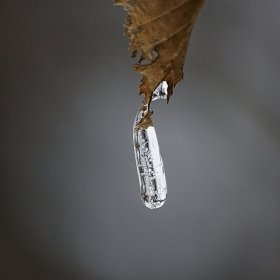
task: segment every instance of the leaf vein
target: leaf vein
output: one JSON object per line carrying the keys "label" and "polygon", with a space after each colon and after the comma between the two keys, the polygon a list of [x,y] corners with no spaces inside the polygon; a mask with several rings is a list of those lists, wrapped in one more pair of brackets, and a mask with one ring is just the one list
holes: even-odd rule
{"label": "leaf vein", "polygon": [[148,21],[145,22],[140,25],[139,25],[134,29],[136,29],[143,26],[156,20],[173,11],[187,3],[190,0],[184,0],[183,2],[173,7],[169,10],[168,10],[161,14],[156,17],[153,18]]}

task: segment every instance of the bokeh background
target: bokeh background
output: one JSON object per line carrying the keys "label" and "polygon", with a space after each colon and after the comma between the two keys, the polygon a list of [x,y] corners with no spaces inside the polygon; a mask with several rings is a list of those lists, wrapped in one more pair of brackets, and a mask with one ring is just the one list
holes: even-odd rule
{"label": "bokeh background", "polygon": [[280,22],[280,4],[279,0],[259,1],[207,1],[199,16],[192,35],[185,67],[185,79],[177,86],[168,106],[164,101],[155,102],[153,118],[166,170],[168,186],[168,200],[160,210],[150,210],[141,203],[132,143],[132,126],[135,115],[142,101],[138,94],[141,76],[133,71],[132,65],[135,61],[128,50],[129,40],[123,35],[126,12],[109,0],[74,1],[4,0],[1,4],[1,220],[1,280],[46,280],[50,279],[85,280],[165,279],[180,280],[280,279]]}

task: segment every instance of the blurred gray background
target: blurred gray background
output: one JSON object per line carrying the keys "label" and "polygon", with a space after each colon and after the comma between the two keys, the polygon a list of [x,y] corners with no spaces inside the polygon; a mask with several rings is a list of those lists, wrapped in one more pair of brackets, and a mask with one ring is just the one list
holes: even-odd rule
{"label": "blurred gray background", "polygon": [[150,210],[141,203],[132,143],[132,124],[143,97],[138,95],[141,76],[133,71],[132,65],[135,61],[128,50],[129,40],[123,35],[126,12],[109,0],[74,1],[8,0],[1,2],[1,241],[1,279],[10,280],[32,279],[43,280],[54,279],[85,280],[168,279],[177,280],[280,279],[280,184],[280,4],[279,0],[259,1],[207,1],[199,16],[193,32],[185,66],[185,79],[177,86],[168,106],[164,101],[155,102],[153,118],[167,174],[168,200],[160,210]]}

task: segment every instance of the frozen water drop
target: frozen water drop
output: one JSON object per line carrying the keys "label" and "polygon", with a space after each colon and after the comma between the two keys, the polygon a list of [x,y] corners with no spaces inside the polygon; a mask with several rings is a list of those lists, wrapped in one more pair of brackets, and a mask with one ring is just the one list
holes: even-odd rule
{"label": "frozen water drop", "polygon": [[168,94],[167,90],[168,86],[166,81],[163,81],[163,82],[159,84],[159,85],[154,91],[152,95],[152,101],[154,101],[160,99],[166,99]]}
{"label": "frozen water drop", "polygon": [[[133,139],[136,163],[140,186],[140,192],[143,203],[150,209],[156,209],[162,206],[166,200],[167,194],[167,187],[164,166],[160,152],[156,133],[153,124],[144,129],[135,130],[136,126],[144,115],[145,112],[142,105],[136,116],[133,128]],[[160,99],[167,99],[167,84],[164,80],[154,91],[152,97],[152,101]]]}

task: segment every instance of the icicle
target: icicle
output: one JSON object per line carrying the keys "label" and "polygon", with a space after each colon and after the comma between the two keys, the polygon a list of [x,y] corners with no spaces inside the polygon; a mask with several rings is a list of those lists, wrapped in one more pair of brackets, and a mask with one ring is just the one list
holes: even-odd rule
{"label": "icicle", "polygon": [[[133,128],[133,139],[136,163],[140,186],[140,192],[143,203],[150,209],[157,209],[163,205],[167,196],[167,187],[163,163],[160,152],[156,134],[152,121],[147,128],[143,129],[144,128],[137,129],[136,127],[140,120],[144,117],[148,110],[147,106],[141,106],[136,116]],[[167,84],[164,80],[153,92],[151,101],[167,98]]]}

